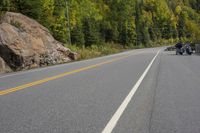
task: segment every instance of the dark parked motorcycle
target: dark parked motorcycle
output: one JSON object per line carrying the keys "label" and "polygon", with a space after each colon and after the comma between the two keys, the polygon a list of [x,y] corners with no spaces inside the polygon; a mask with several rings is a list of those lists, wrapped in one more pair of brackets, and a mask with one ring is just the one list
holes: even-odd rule
{"label": "dark parked motorcycle", "polygon": [[183,54],[185,51],[186,50],[182,47],[183,48],[176,48],[176,55],[183,55]]}
{"label": "dark parked motorcycle", "polygon": [[186,54],[191,55],[192,55],[193,52],[191,46],[186,44],[185,46],[185,50]]}
{"label": "dark parked motorcycle", "polygon": [[175,46],[176,50],[176,55],[183,55],[184,52],[183,45],[180,41],[179,44],[178,42]]}

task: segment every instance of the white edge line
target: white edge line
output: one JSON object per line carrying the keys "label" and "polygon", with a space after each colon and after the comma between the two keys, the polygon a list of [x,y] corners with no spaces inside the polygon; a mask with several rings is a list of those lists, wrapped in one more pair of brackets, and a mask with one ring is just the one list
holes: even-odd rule
{"label": "white edge line", "polygon": [[117,110],[108,123],[102,132],[103,133],[112,133],[112,132],[121,116],[130,102],[132,98],[142,82],[145,77],[153,64],[155,60],[159,54],[161,50],[159,50],[148,66],[137,82],[127,96]]}
{"label": "white edge line", "polygon": [[[115,54],[104,56],[91,59],[84,60],[80,61],[63,64],[46,67],[33,69],[31,70],[32,69],[25,71],[21,71],[14,73],[7,74],[0,76],[0,79],[13,76],[27,74],[27,73],[31,73],[41,71],[48,69],[52,69],[63,66],[67,66],[76,64],[84,62],[87,63],[85,62],[95,61],[103,59],[106,59],[111,57],[115,57],[117,56],[129,54],[133,52],[138,52],[135,50],[130,50],[132,51],[128,51]],[[133,54],[137,54],[139,53],[135,53]],[[139,52],[140,54],[140,51]]]}

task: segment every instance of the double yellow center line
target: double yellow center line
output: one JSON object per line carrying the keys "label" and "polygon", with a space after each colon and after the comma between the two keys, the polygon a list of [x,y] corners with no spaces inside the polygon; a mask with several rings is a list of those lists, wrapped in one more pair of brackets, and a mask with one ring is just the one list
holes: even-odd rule
{"label": "double yellow center line", "polygon": [[126,55],[128,56],[124,56],[117,58],[116,58],[103,62],[89,66],[74,70],[67,72],[54,76],[46,78],[32,82],[25,84],[12,88],[7,89],[5,90],[1,90],[0,92],[0,96],[4,95],[18,91],[34,86],[42,84],[53,80],[61,78],[65,76],[70,75],[83,71],[99,67],[103,65],[108,64],[114,62],[118,60],[120,60],[129,56],[131,55]]}

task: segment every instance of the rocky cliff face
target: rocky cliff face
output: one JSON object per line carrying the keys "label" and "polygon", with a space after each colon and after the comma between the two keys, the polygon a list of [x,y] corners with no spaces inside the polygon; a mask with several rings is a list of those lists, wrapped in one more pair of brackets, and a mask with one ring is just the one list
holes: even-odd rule
{"label": "rocky cliff face", "polygon": [[61,63],[70,61],[76,59],[76,54],[69,49],[63,46],[63,44],[55,40],[47,29],[34,20],[31,19],[21,14],[17,13],[7,12],[0,20],[0,72],[20,70],[49,65]]}

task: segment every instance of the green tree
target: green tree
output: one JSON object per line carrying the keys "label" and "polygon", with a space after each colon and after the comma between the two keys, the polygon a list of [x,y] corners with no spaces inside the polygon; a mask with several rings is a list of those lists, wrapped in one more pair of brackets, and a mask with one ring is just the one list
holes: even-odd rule
{"label": "green tree", "polygon": [[83,31],[85,39],[85,44],[86,46],[90,46],[94,44],[99,44],[100,42],[100,36],[98,30],[98,25],[94,19],[85,19],[83,23]]}
{"label": "green tree", "polygon": [[18,11],[21,12],[21,13],[33,18],[39,20],[41,19],[42,9],[43,9],[42,6],[42,1],[40,0],[18,0],[14,1],[14,3]]}
{"label": "green tree", "polygon": [[72,38],[70,39],[72,39],[72,43],[75,44],[80,45],[84,45],[85,43],[85,39],[82,26],[81,25],[77,25],[77,26],[73,28],[71,34]]}
{"label": "green tree", "polygon": [[10,11],[11,7],[11,1],[9,0],[1,0],[0,3],[0,11]]}

